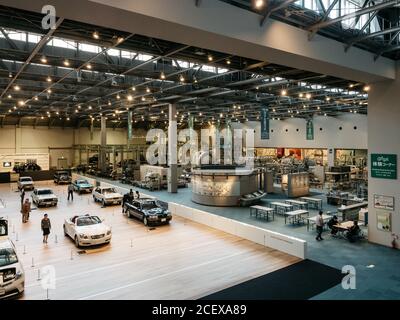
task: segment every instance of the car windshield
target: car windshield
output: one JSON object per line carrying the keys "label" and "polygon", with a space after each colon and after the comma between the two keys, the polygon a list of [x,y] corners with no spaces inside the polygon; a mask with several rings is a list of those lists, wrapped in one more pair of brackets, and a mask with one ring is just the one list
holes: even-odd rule
{"label": "car windshield", "polygon": [[142,204],[142,208],[148,210],[155,208],[157,208],[158,207],[155,201],[148,201],[150,202],[145,202]]}
{"label": "car windshield", "polygon": [[115,189],[113,188],[106,188],[108,189],[103,189],[103,193],[105,194],[116,193]]}
{"label": "car windshield", "polygon": [[18,262],[18,259],[16,254],[13,248],[11,247],[0,247],[0,267],[2,267],[13,264]]}
{"label": "car windshield", "polygon": [[32,180],[32,179],[28,177],[29,178],[21,178],[20,181],[23,182],[31,182]]}
{"label": "car windshield", "polygon": [[78,218],[77,222],[77,226],[87,226],[91,225],[100,224],[101,222],[100,218],[96,216],[86,216],[88,217],[84,217]]}
{"label": "car windshield", "polygon": [[38,190],[38,195],[50,195],[54,193],[50,190]]}
{"label": "car windshield", "polygon": [[68,175],[68,172],[62,171],[64,172],[58,172],[58,175]]}
{"label": "car windshield", "polygon": [[78,179],[77,184],[88,184],[88,181],[86,180],[79,180]]}

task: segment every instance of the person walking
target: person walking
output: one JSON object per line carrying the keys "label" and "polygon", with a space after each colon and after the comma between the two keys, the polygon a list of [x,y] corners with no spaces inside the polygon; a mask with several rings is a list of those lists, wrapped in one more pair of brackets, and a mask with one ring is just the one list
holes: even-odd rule
{"label": "person walking", "polygon": [[47,245],[48,237],[49,233],[50,235],[51,223],[49,217],[48,219],[48,214],[45,214],[43,219],[41,221],[41,228],[43,232],[43,243],[46,243]]}
{"label": "person walking", "polygon": [[25,190],[23,187],[21,190],[21,196],[20,194],[21,202],[21,209],[24,203],[25,197]]}
{"label": "person walking", "polygon": [[137,199],[140,199],[140,195],[139,191],[136,191],[136,195]]}
{"label": "person walking", "polygon": [[30,199],[25,199],[25,202],[23,203],[21,212],[22,214],[22,222],[24,223],[28,222],[29,218],[29,215],[31,211],[31,204],[29,200]]}
{"label": "person walking", "polygon": [[67,200],[69,201],[71,196],[71,198],[72,202],[73,200],[73,193],[74,189],[71,181],[68,185],[68,196]]}
{"label": "person walking", "polygon": [[316,225],[317,235],[316,239],[317,241],[324,240],[321,235],[322,235],[324,222],[322,217],[323,213],[323,211],[319,211],[318,215],[316,219]]}

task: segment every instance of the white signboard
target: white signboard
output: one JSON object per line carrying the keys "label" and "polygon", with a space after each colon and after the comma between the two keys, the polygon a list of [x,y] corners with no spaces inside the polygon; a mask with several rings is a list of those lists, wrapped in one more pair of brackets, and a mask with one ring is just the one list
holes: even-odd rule
{"label": "white signboard", "polygon": [[12,172],[13,168],[16,163],[21,163],[34,162],[40,166],[42,170],[49,170],[50,165],[49,154],[47,153],[27,153],[23,154],[0,154],[0,172]]}
{"label": "white signboard", "polygon": [[394,211],[394,197],[389,196],[377,195],[375,193],[374,198],[374,208],[387,210]]}

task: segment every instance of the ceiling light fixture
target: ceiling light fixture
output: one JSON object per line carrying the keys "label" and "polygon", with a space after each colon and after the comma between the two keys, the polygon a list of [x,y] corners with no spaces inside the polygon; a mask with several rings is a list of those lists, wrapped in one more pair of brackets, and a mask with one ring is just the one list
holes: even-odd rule
{"label": "ceiling light fixture", "polygon": [[287,94],[287,90],[283,89],[282,88],[281,93],[282,96],[286,96]]}
{"label": "ceiling light fixture", "polygon": [[52,82],[52,79],[49,75],[46,80],[48,82]]}
{"label": "ceiling light fixture", "polygon": [[70,64],[69,60],[64,60],[63,64],[65,65],[63,66],[69,67],[70,65]]}
{"label": "ceiling light fixture", "polygon": [[99,33],[96,31],[95,32],[94,31],[92,35],[94,39],[98,40],[100,37]]}
{"label": "ceiling light fixture", "polygon": [[211,62],[213,61],[213,59],[212,55],[208,55],[208,61]]}
{"label": "ceiling light fixture", "polygon": [[365,86],[364,86],[363,90],[367,92],[370,91],[370,87],[371,86],[367,85]]}
{"label": "ceiling light fixture", "polygon": [[151,92],[150,88],[147,87],[146,90],[147,93],[150,93]]}
{"label": "ceiling light fixture", "polygon": [[264,0],[255,0],[255,6],[257,9],[261,9],[264,5],[265,4]]}
{"label": "ceiling light fixture", "polygon": [[128,101],[133,101],[133,96],[132,95],[128,95],[127,98]]}
{"label": "ceiling light fixture", "polygon": [[161,72],[160,77],[161,80],[165,80],[166,77],[164,73],[165,72]]}
{"label": "ceiling light fixture", "polygon": [[86,66],[87,69],[91,70],[92,68],[92,66],[89,62]]}
{"label": "ceiling light fixture", "polygon": [[40,60],[41,62],[45,64],[46,63],[48,62],[46,57],[44,56],[42,56]]}

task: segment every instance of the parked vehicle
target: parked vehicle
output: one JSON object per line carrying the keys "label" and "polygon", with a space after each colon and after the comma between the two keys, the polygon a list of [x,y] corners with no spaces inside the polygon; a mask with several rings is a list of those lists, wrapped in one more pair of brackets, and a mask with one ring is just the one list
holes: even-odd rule
{"label": "parked vehicle", "polygon": [[17,183],[19,191],[20,190],[33,190],[34,188],[34,183],[32,178],[30,177],[20,177]]}
{"label": "parked vehicle", "polygon": [[136,199],[130,202],[126,202],[124,205],[124,212],[130,217],[134,217],[142,221],[143,221],[144,225],[153,225],[168,224],[172,218],[172,214],[167,209],[163,208],[158,204],[157,200],[151,199]]}
{"label": "parked vehicle", "polygon": [[121,205],[122,203],[123,195],[117,192],[114,188],[110,187],[97,187],[93,192],[93,198],[95,202],[101,202],[103,206],[107,205],[112,204],[116,205],[117,204]]}
{"label": "parked vehicle", "polygon": [[35,163],[19,163],[14,165],[13,171],[17,173],[21,173],[29,171],[40,171],[41,169],[41,167]]}
{"label": "parked vehicle", "polygon": [[70,176],[69,172],[65,171],[57,171],[54,175],[54,182],[57,184],[69,184],[72,180],[71,176]]}
{"label": "parked vehicle", "polygon": [[34,189],[34,190],[31,197],[32,197],[32,201],[37,207],[44,206],[57,206],[58,200],[57,196],[55,195],[51,189],[48,189],[43,188],[39,189]]}
{"label": "parked vehicle", "polygon": [[0,241],[3,238],[8,236],[8,222],[6,218],[0,217]]}
{"label": "parked vehicle", "polygon": [[78,192],[80,194],[84,192],[88,193],[92,193],[94,186],[84,179],[78,179],[73,182],[73,185],[74,191]]}
{"label": "parked vehicle", "polygon": [[24,290],[25,278],[23,267],[18,257],[14,243],[7,237],[2,237],[0,240],[0,299],[14,297],[22,294]]}
{"label": "parked vehicle", "polygon": [[74,240],[77,247],[84,246],[89,246],[102,244],[110,242],[112,235],[111,228],[102,221],[98,216],[92,215],[87,214],[73,217],[64,221],[63,230],[64,228],[64,235],[69,237]]}

